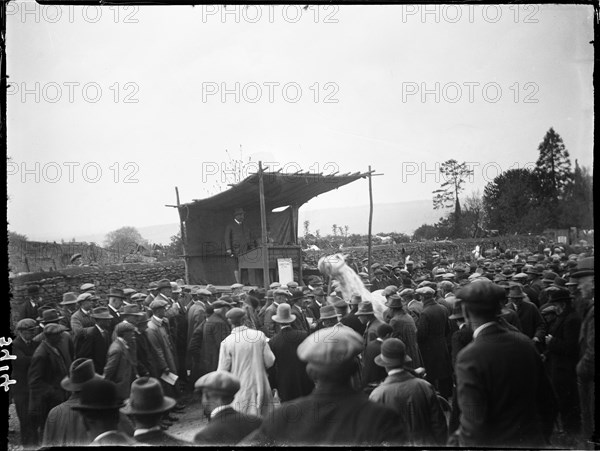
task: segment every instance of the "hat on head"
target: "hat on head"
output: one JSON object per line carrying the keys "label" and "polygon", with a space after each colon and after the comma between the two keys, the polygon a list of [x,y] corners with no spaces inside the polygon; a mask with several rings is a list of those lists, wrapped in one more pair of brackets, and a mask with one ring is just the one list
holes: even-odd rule
{"label": "hat on head", "polygon": [[526,271],[523,271],[527,274],[529,274],[541,276],[544,270],[544,269],[543,265],[537,264],[529,269],[528,267]]}
{"label": "hat on head", "polygon": [[541,315],[552,314],[557,314],[557,309],[556,305],[552,304],[547,304],[543,306],[542,307],[540,310]]}
{"label": "hat on head", "polygon": [[320,318],[321,320],[326,319],[337,318],[337,313],[336,315],[335,308],[331,305],[325,305],[320,308]]}
{"label": "hat on head", "polygon": [[453,290],[455,286],[451,281],[447,280],[442,280],[438,285],[439,288],[445,290]]}
{"label": "hat on head", "polygon": [[589,257],[578,260],[576,270],[569,276],[573,278],[577,278],[594,275],[594,257]]}
{"label": "hat on head", "polygon": [[274,291],[274,295],[283,295],[287,297],[291,297],[292,295],[293,294],[289,291],[284,289],[279,288]]}
{"label": "hat on head", "polygon": [[126,288],[124,289],[123,290],[123,294],[127,297],[128,297],[136,293],[137,291],[135,289],[131,288]]}
{"label": "hat on head", "polygon": [[125,295],[124,294],[123,289],[119,288],[111,288],[109,291],[108,297],[114,297],[122,299],[125,299]]}
{"label": "hat on head", "polygon": [[232,290],[239,289],[244,287],[244,285],[239,283],[235,283],[230,286],[231,291]]}
{"label": "hat on head", "polygon": [[547,293],[548,297],[547,301],[548,303],[567,302],[571,302],[572,300],[571,294],[569,290],[565,288],[561,288],[552,286],[547,289]]}
{"label": "hat on head", "polygon": [[95,285],[92,283],[85,283],[80,286],[80,292],[82,293],[92,291],[96,290],[95,289]]}
{"label": "hat on head", "polygon": [[374,274],[375,275],[379,275],[383,274],[383,271],[382,270],[378,268],[379,269],[375,269]]}
{"label": "hat on head", "polygon": [[289,289],[294,289],[298,287],[299,286],[297,282],[293,281],[291,281],[287,283],[288,290]]}
{"label": "hat on head", "polygon": [[46,325],[43,330],[44,335],[54,335],[59,334],[67,330],[67,328],[62,325],[56,323],[53,323]]}
{"label": "hat on head", "polygon": [[276,322],[285,324],[294,322],[297,316],[291,313],[291,306],[286,303],[282,303],[278,305],[276,315],[272,315],[272,320]]}
{"label": "hat on head", "polygon": [[500,310],[501,302],[506,296],[504,288],[494,283],[471,283],[459,289],[455,296],[463,302],[464,302],[468,309],[477,312],[494,312]]}
{"label": "hat on head", "polygon": [[507,296],[509,298],[523,298],[525,297],[525,293],[523,291],[523,287],[520,283],[516,282],[509,282],[509,290]]}
{"label": "hat on head", "polygon": [[40,293],[40,286],[36,284],[31,285],[27,286],[27,295],[31,296],[36,295]]}
{"label": "hat on head", "polygon": [[233,374],[227,371],[214,371],[204,375],[195,382],[194,388],[202,390],[207,389],[213,392],[221,393],[227,395],[233,396],[240,390],[240,380]]}
{"label": "hat on head", "polygon": [[382,323],[377,327],[376,331],[377,337],[381,338],[386,336],[392,333],[393,332],[393,328],[387,323]]}
{"label": "hat on head", "polygon": [[325,293],[322,287],[318,287],[313,290],[313,294],[316,296],[325,296]]}
{"label": "hat on head", "polygon": [[135,326],[125,321],[121,321],[115,326],[114,331],[117,337],[122,337],[124,333],[131,332],[135,332],[136,329]]}
{"label": "hat on head", "polygon": [[24,318],[17,322],[16,327],[16,331],[23,330],[27,330],[37,328],[38,324],[37,323],[34,319],[28,318]]}
{"label": "hat on head", "polygon": [[303,298],[304,296],[304,294],[302,290],[294,289],[293,290],[291,293],[291,297],[288,299],[291,301],[296,301]]}
{"label": "hat on head", "polygon": [[334,370],[341,365],[350,361],[364,349],[363,338],[356,332],[348,327],[333,326],[317,330],[305,339],[297,348],[297,354],[300,360],[309,363],[314,368],[321,370]]}
{"label": "hat on head", "polygon": [[356,313],[355,312],[355,316],[359,316],[374,315],[373,305],[372,302],[368,301],[363,301],[358,304],[358,309]]}
{"label": "hat on head", "polygon": [[158,282],[154,281],[151,281],[148,286],[148,287],[150,290],[154,290],[158,288]]}
{"label": "hat on head", "polygon": [[146,299],[147,297],[147,295],[142,293],[136,293],[131,296],[131,300],[136,301],[142,301]]}
{"label": "hat on head", "polygon": [[525,281],[529,278],[528,277],[526,273],[518,273],[514,275],[513,275],[511,279],[514,281]]}
{"label": "hat on head", "polygon": [[566,286],[566,280],[563,278],[559,276],[554,279],[552,287],[553,286],[555,286],[561,288],[565,288]]}
{"label": "hat on head", "polygon": [[92,411],[116,410],[124,404],[118,399],[117,388],[114,382],[102,378],[100,379],[93,379],[82,384],[80,388],[80,400],[79,404],[71,406],[73,410]]}
{"label": "hat on head", "polygon": [[73,292],[67,292],[63,294],[63,299],[61,303],[60,301],[60,305],[69,305],[77,303],[77,295]]}
{"label": "hat on head", "polygon": [[167,307],[169,304],[168,302],[163,299],[155,299],[150,303],[149,308],[152,310],[154,310]]}
{"label": "hat on head", "polygon": [[93,309],[90,315],[92,318],[99,319],[113,319],[113,317],[109,311],[108,307],[98,307]]}
{"label": "hat on head", "polygon": [[204,296],[208,297],[212,296],[212,293],[208,290],[204,288],[205,289],[198,289],[196,292],[197,295],[200,296]]}
{"label": "hat on head", "polygon": [[183,291],[181,287],[175,282],[170,282],[170,286],[171,286],[172,293],[180,293]]}
{"label": "hat on head", "polygon": [[273,299],[274,295],[273,297],[273,290],[269,289],[270,290],[267,290],[265,298],[268,299]]}
{"label": "hat on head", "polygon": [[333,304],[334,308],[339,309],[345,309],[349,306],[348,305],[343,299],[339,298],[337,298],[337,299]]}
{"label": "hat on head", "polygon": [[384,340],[381,346],[381,353],[375,357],[374,361],[378,366],[393,368],[402,366],[406,363],[413,361],[406,353],[406,348],[402,340],[395,338],[389,338]]}
{"label": "hat on head", "polygon": [[406,288],[399,292],[399,296],[401,297],[408,296],[414,296],[415,292],[412,288]]}
{"label": "hat on head", "polygon": [[61,387],[67,391],[72,392],[78,392],[84,383],[94,379],[97,380],[102,380],[101,376],[95,373],[94,368],[94,364],[91,359],[83,358],[78,358],[72,362],[69,370],[69,374],[62,379],[61,383]]}
{"label": "hat on head", "polygon": [[403,306],[401,296],[396,293],[391,295],[387,298],[386,304],[383,304],[389,308],[402,308]]}
{"label": "hat on head", "polygon": [[94,300],[94,296],[90,291],[82,293],[77,297],[76,301],[77,303],[85,301],[92,301]]}
{"label": "hat on head", "polygon": [[390,285],[386,287],[381,293],[382,296],[387,297],[394,293],[395,293],[398,291],[398,287],[397,287],[394,285]]}
{"label": "hat on head", "polygon": [[212,302],[211,306],[215,309],[226,307],[232,307],[232,305],[228,302],[222,299],[215,300],[217,301]]}
{"label": "hat on head", "polygon": [[46,323],[57,322],[65,317],[61,315],[60,316],[58,311],[50,308],[51,309],[45,309],[40,312],[40,316],[35,320],[42,323]]}
{"label": "hat on head", "polygon": [[432,297],[435,295],[435,291],[433,288],[426,286],[425,287],[417,288],[415,291],[416,293],[424,296],[425,297]]}
{"label": "hat on head", "polygon": [[423,306],[422,302],[415,300],[411,300],[407,305],[407,311],[415,313],[419,315],[423,312]]}
{"label": "hat on head", "polygon": [[275,290],[280,287],[281,287],[281,283],[279,282],[272,282],[269,286],[270,289]]}
{"label": "hat on head", "polygon": [[170,288],[171,288],[171,282],[167,279],[162,279],[158,281],[157,285],[157,289]]}
{"label": "hat on head", "polygon": [[226,314],[226,318],[233,320],[237,320],[243,318],[246,314],[244,310],[240,308],[236,307],[229,310]]}
{"label": "hat on head", "polygon": [[170,410],[176,405],[176,401],[172,397],[165,396],[161,385],[158,379],[151,377],[140,377],[132,382],[130,396],[125,402],[125,406],[119,410],[126,415],[145,415],[162,413]]}
{"label": "hat on head", "polygon": [[449,319],[453,320],[458,319],[464,319],[464,317],[461,305],[461,302],[462,301],[458,300],[454,302],[452,309],[452,313],[449,317]]}
{"label": "hat on head", "polygon": [[321,277],[317,276],[310,276],[308,280],[310,286],[320,285],[318,284],[322,285],[323,283],[323,281]]}

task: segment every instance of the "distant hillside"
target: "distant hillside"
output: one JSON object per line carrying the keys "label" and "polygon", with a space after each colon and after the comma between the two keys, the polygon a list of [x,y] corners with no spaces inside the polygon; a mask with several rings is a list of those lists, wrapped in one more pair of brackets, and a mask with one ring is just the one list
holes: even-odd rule
{"label": "distant hillside", "polygon": [[[374,204],[372,234],[391,232],[405,233],[411,235],[415,229],[425,223],[434,224],[445,212],[432,210],[432,200],[417,200],[415,201],[380,204]],[[310,230],[313,234],[318,228],[321,235],[332,234],[332,224],[349,227],[349,233],[367,234],[368,230],[369,206],[364,204],[359,206],[339,208],[333,207],[328,209],[312,210],[306,210],[300,209],[299,218],[299,234],[304,234],[303,221],[310,220]]]}

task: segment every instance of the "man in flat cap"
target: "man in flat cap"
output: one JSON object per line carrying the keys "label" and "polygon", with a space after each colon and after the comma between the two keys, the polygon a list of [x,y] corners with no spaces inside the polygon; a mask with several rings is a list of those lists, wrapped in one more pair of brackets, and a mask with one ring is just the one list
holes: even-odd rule
{"label": "man in flat cap", "polygon": [[435,302],[435,290],[429,287],[417,288],[416,293],[422,296],[423,302],[423,310],[416,325],[417,329],[417,341],[426,371],[428,381],[438,389],[443,398],[450,399],[452,388],[452,370],[447,340],[450,332],[448,321],[448,313],[445,307]]}
{"label": "man in flat cap", "polygon": [[402,423],[406,427],[408,435],[408,444],[412,446],[445,446],[448,433],[446,420],[435,390],[431,384],[406,369],[405,364],[411,360],[406,354],[406,349],[403,342],[396,338],[388,338],[381,346],[381,354],[375,358],[375,363],[386,369],[388,376],[370,395],[369,399],[392,408],[400,415]]}
{"label": "man in flat cap", "polygon": [[212,293],[204,288],[202,289],[198,289],[192,292],[192,302],[189,306],[187,313],[187,320],[188,324],[187,329],[187,340],[188,346],[193,333],[196,328],[197,327],[204,322],[207,317],[207,307],[212,295]]}
{"label": "man in flat cap", "polygon": [[233,258],[235,268],[234,273],[236,282],[241,283],[241,276],[238,270],[237,257],[241,254],[245,253],[256,246],[256,241],[250,229],[244,220],[245,218],[245,211],[241,208],[236,208],[233,213],[234,219],[226,226],[224,238],[224,242],[226,250],[226,255]]}
{"label": "man in flat cap", "polygon": [[231,328],[226,318],[226,312],[232,307],[227,301],[222,298],[213,302],[211,306],[213,311],[204,322],[195,328],[189,343],[189,353],[193,356],[192,361],[191,379],[196,380],[203,375],[216,370],[218,366],[220,347],[222,341],[229,335]]}
{"label": "man in flat cap", "polygon": [[30,392],[29,403],[29,414],[39,437],[42,437],[44,425],[49,412],[52,408],[66,400],[66,393],[61,386],[61,381],[68,373],[72,358],[60,345],[62,340],[62,334],[65,330],[64,326],[52,323],[45,326],[43,332],[43,340],[33,354],[28,372],[28,376]]}
{"label": "man in flat cap", "polygon": [[160,378],[171,373],[177,374],[177,367],[175,350],[173,342],[168,330],[168,321],[165,317],[166,309],[168,305],[167,301],[158,296],[150,305],[153,315],[148,324],[147,336],[150,344],[151,360],[153,367],[151,373],[152,376],[160,380],[167,395],[175,390]]}
{"label": "man in flat cap", "polygon": [[195,445],[210,446],[233,446],[261,425],[261,417],[244,414],[234,408],[234,399],[241,386],[239,378],[227,371],[213,371],[199,378],[195,384],[195,389],[201,392],[202,398],[202,408],[209,421],[195,436],[194,441]]}
{"label": "man in flat cap", "polygon": [[272,338],[276,332],[276,323],[271,319],[276,314],[278,306],[283,303],[288,303],[288,300],[293,296],[288,290],[280,289],[274,290],[273,295],[274,299],[271,305],[266,309],[264,314],[263,331],[268,338]]}
{"label": "man in flat cap", "polygon": [[130,394],[129,398],[125,402],[125,406],[121,407],[120,412],[130,417],[133,421],[135,425],[134,438],[140,445],[147,446],[176,447],[189,445],[190,444],[171,436],[163,431],[160,423],[163,416],[175,407],[176,401],[172,398],[164,395],[160,382],[156,379],[151,377],[140,377],[132,382],[129,390]]}
{"label": "man in flat cap", "polygon": [[463,314],[473,331],[473,341],[459,352],[456,364],[457,398],[461,412],[460,426],[457,432],[458,444],[462,447],[484,446],[503,447],[533,447],[538,448],[547,446],[556,416],[556,406],[551,387],[544,370],[541,358],[530,339],[519,333],[510,331],[500,325],[497,321],[501,300],[505,295],[504,289],[496,284],[474,282],[458,290],[456,298],[462,301]]}
{"label": "man in flat cap", "polygon": [[25,318],[18,322],[15,329],[17,337],[12,341],[12,353],[17,357],[12,363],[11,379],[16,380],[15,384],[11,387],[10,391],[15,404],[16,411],[20,426],[21,443],[24,448],[35,447],[38,445],[39,437],[29,414],[28,410],[30,391],[28,379],[28,371],[31,363],[32,357],[39,344],[40,343],[33,340],[37,330],[38,326],[35,320],[30,318]]}
{"label": "man in flat cap", "polygon": [[297,348],[308,335],[307,331],[292,328],[292,325],[296,319],[295,315],[288,304],[282,303],[277,307],[277,312],[272,318],[279,326],[279,330],[269,342],[269,345],[275,357],[275,363],[272,368],[272,379],[274,383],[271,388],[278,390],[279,396],[282,402],[293,400],[299,397],[308,395],[314,387],[313,383],[308,377],[306,370],[306,363],[299,360],[296,353]]}
{"label": "man in flat cap", "polygon": [[263,332],[251,329],[244,325],[245,311],[239,308],[233,308],[227,312],[226,316],[232,327],[230,335],[223,340],[220,346],[218,370],[231,372],[240,379],[241,388],[235,396],[234,407],[242,413],[261,416],[265,414],[272,405],[272,394],[266,370],[274,365],[275,357],[268,344],[267,338]]}
{"label": "man in flat cap", "polygon": [[70,320],[71,328],[75,342],[77,343],[79,336],[83,333],[84,329],[94,326],[94,321],[91,314],[94,302],[94,294],[86,292],[79,295],[76,299],[76,303],[79,309],[73,313]]}
{"label": "man in flat cap", "polygon": [[291,401],[283,403],[264,419],[261,427],[246,438],[240,444],[245,444],[268,446],[326,445],[351,446],[402,445],[406,438],[399,416],[390,408],[368,400],[367,395],[351,388],[351,377],[357,370],[356,357],[363,349],[362,337],[351,329],[345,326],[335,327],[321,329],[310,335],[300,344],[297,351],[298,357],[307,363],[307,372],[315,384],[315,388],[310,395]]}

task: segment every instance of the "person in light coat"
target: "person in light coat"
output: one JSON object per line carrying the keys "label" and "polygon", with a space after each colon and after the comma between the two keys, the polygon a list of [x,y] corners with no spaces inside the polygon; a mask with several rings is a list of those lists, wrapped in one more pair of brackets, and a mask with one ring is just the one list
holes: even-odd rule
{"label": "person in light coat", "polygon": [[227,312],[226,316],[232,327],[231,334],[223,340],[220,347],[218,371],[228,371],[238,377],[241,385],[240,389],[236,394],[232,406],[240,412],[250,415],[264,416],[272,405],[272,394],[266,370],[274,365],[275,357],[268,344],[266,336],[263,332],[251,329],[244,325],[245,311],[236,307]]}

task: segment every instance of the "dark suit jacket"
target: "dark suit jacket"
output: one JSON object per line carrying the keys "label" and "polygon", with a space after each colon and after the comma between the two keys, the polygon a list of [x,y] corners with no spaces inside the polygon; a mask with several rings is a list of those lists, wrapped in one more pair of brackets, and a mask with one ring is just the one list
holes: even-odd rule
{"label": "dark suit jacket", "polygon": [[38,317],[38,310],[39,306],[34,307],[32,306],[30,301],[29,300],[25,300],[22,305],[21,307],[19,320],[22,319],[28,318],[35,319]]}
{"label": "dark suit jacket", "polygon": [[376,356],[380,354],[382,342],[377,339],[368,343],[365,349],[362,360],[363,364],[362,377],[362,381],[363,387],[370,383],[383,381],[388,376],[385,368],[375,364],[374,360]]}
{"label": "dark suit jacket", "polygon": [[299,344],[308,336],[307,332],[285,327],[269,341],[269,345],[275,356],[275,363],[272,368],[274,385],[272,388],[277,388],[282,402],[288,401],[299,397],[308,395],[315,386],[306,373],[306,362],[302,362],[298,357],[296,353]]}
{"label": "dark suit jacket", "polygon": [[85,336],[81,337],[81,340],[78,349],[76,349],[76,358],[88,358],[93,361],[96,373],[101,374],[103,373],[106,362],[108,350],[111,342],[111,332],[106,330],[106,338],[102,336],[98,328],[94,326],[93,328],[90,328],[85,331]]}
{"label": "dark suit jacket", "polygon": [[44,421],[50,409],[66,400],[67,394],[62,388],[60,384],[63,378],[68,375],[68,371],[71,364],[71,357],[61,349],[54,350],[46,341],[42,341],[35,351],[32,357],[28,373],[30,393],[29,410],[31,414],[38,415]]}
{"label": "dark suit jacket", "polygon": [[455,367],[458,353],[472,341],[473,336],[473,332],[469,325],[465,325],[456,331],[452,334],[451,343],[451,354],[452,366]]}
{"label": "dark suit jacket", "polygon": [[419,318],[417,325],[417,339],[419,348],[422,358],[429,380],[440,379],[451,376],[451,365],[450,356],[447,345],[446,336],[448,332],[448,327],[447,310],[433,300],[424,304],[423,311]]}
{"label": "dark suit jacket", "polygon": [[255,245],[255,241],[250,230],[250,229],[244,220],[240,225],[233,220],[226,226],[224,238],[226,249],[230,249],[236,256],[246,252]]}
{"label": "dark suit jacket", "polygon": [[361,323],[357,316],[355,315],[356,311],[356,307],[340,320],[341,323],[351,328],[355,331],[362,336],[366,328],[366,324]]}
{"label": "dark suit jacket", "polygon": [[553,337],[547,345],[547,366],[549,370],[549,376],[557,393],[560,394],[561,389],[565,390],[569,389],[573,392],[568,395],[573,396],[576,392],[576,367],[579,355],[579,335],[581,327],[581,320],[575,311],[569,309],[557,318],[549,332]]}
{"label": "dark suit jacket", "polygon": [[150,359],[150,344],[147,336],[145,330],[144,332],[136,334],[137,371],[137,374],[141,376],[149,376],[153,375],[153,367],[152,363]]}
{"label": "dark suit jacket", "polygon": [[156,446],[169,447],[190,446],[192,444],[178,439],[168,434],[161,430],[154,430],[145,433],[136,435],[134,438],[136,442],[140,445]]}
{"label": "dark suit jacket", "polygon": [[402,444],[406,442],[406,433],[402,426],[400,418],[397,413],[390,408],[371,401],[364,393],[354,391],[351,387],[327,386],[317,386],[310,395],[282,404],[263,419],[261,427],[244,440],[243,444],[269,446],[302,445],[343,445],[359,447],[379,445],[384,443],[395,444]]}
{"label": "dark suit jacket", "polygon": [[292,329],[308,332],[310,329],[304,313],[299,306],[295,304],[291,308],[291,313],[295,315],[296,317],[295,321],[291,325]]}
{"label": "dark suit jacket", "polygon": [[521,327],[522,332],[530,338],[538,337],[543,344],[545,337],[545,323],[537,307],[533,303],[523,299],[521,305],[517,309],[517,313]]}
{"label": "dark suit jacket", "polygon": [[212,445],[233,446],[261,425],[261,419],[255,416],[245,415],[237,411],[230,407],[219,412],[211,419],[208,424],[197,433],[194,439],[195,444],[202,445]]}
{"label": "dark suit jacket", "polygon": [[190,342],[189,352],[192,354],[198,353],[200,356],[200,367],[198,377],[217,369],[221,342],[229,335],[231,328],[225,319],[217,313],[213,313],[206,321],[196,328],[192,335]]}
{"label": "dark suit jacket", "polygon": [[25,394],[29,392],[28,372],[33,355],[39,344],[39,342],[30,341],[27,345],[19,336],[12,343],[12,352],[17,358],[12,361],[12,369],[11,378],[17,382],[11,387],[11,392],[14,394]]}
{"label": "dark suit jacket", "polygon": [[113,331],[116,325],[117,324],[123,320],[123,318],[120,314],[120,313],[114,311],[111,306],[108,306],[108,310],[109,312],[113,317],[110,328],[110,332],[111,336]]}
{"label": "dark suit jacket", "polygon": [[510,331],[502,327],[496,322],[481,331],[477,337],[458,354],[456,365],[457,397],[461,413],[459,433],[460,445],[467,447],[478,446],[507,447],[543,447],[547,445],[546,438],[550,434],[556,415],[556,401],[540,357],[531,341],[522,334]]}

